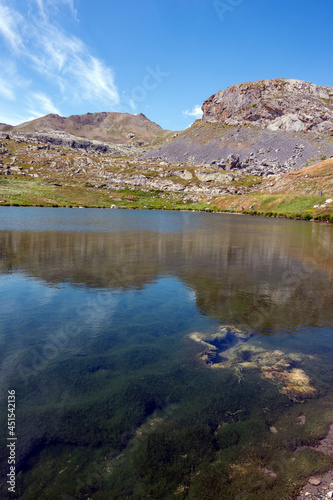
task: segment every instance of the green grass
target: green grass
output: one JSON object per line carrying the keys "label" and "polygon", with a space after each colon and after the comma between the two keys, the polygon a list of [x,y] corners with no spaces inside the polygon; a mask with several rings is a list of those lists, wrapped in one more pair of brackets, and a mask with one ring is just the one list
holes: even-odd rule
{"label": "green grass", "polygon": [[302,196],[292,197],[288,198],[276,204],[276,208],[281,211],[281,210],[287,212],[291,213],[296,212],[312,209],[314,205],[323,203],[325,201],[321,197],[317,196],[308,196],[300,195]]}
{"label": "green grass", "polygon": [[[63,182],[62,186],[44,185],[41,179],[31,178],[8,177],[0,176],[0,196],[4,202],[0,205],[31,206],[88,207],[110,208],[111,204],[121,208],[167,210],[180,210],[242,212],[248,214],[276,217],[299,218],[306,220],[316,219],[333,222],[333,208],[324,210],[313,209],[313,205],[321,205],[324,201],[324,197],[289,194],[278,194],[274,195],[262,194],[250,194],[241,196],[233,195],[225,196],[219,199],[220,204],[213,201],[209,205],[203,201],[196,202],[190,201],[185,202],[179,195],[158,190],[142,190],[126,188],[115,192],[108,190],[105,183],[98,184],[96,188],[89,181],[83,182],[73,181]],[[249,210],[249,205],[254,205],[254,210]],[[247,182],[253,182],[249,178]],[[241,211],[242,206],[246,209]]]}
{"label": "green grass", "polygon": [[244,175],[239,179],[235,179],[232,183],[232,185],[239,187],[251,187],[255,185],[260,185],[263,181],[263,179],[256,176],[248,175]]}
{"label": "green grass", "polygon": [[91,183],[87,182],[82,183],[74,182],[60,186],[44,185],[40,179],[26,178],[16,178],[0,177],[0,196],[4,202],[0,205],[31,206],[40,206],[79,207],[77,206],[108,208],[113,204],[121,208],[144,209],[152,209],[214,211],[214,207],[210,206],[203,202],[198,203],[192,202],[184,202],[179,200],[171,193],[167,193],[157,190],[150,190],[146,191],[127,188],[119,191],[114,192],[104,189],[106,184],[100,184],[96,189]]}
{"label": "green grass", "polygon": [[[170,210],[224,211],[249,213],[259,215],[332,221],[333,215],[333,208],[313,209],[313,205],[322,205],[327,198],[332,196],[330,180],[331,164],[324,164],[314,172],[309,172],[309,177],[296,178],[288,177],[284,192],[269,194],[267,189],[260,189],[260,183],[266,185],[264,179],[249,175],[241,175],[232,182],[233,187],[250,189],[256,185],[258,190],[244,195],[227,195],[210,199],[210,205],[205,200],[205,196],[199,195],[199,202],[183,201],[184,194],[151,190],[123,189],[119,191],[110,190],[105,179],[95,175],[95,171],[72,176],[71,169],[53,170],[44,159],[38,160],[35,153],[26,150],[27,144],[6,141],[5,144],[11,155],[16,155],[18,159],[17,165],[22,166],[26,176],[13,175],[9,176],[0,176],[0,195],[1,205],[79,207],[95,207],[108,208],[115,204],[120,208]],[[158,178],[160,173],[128,157],[125,174],[142,174],[151,179]],[[121,171],[126,158],[113,156],[111,163],[109,156],[104,167],[107,176]],[[201,184],[194,174],[190,182],[172,174],[168,179],[176,183],[194,187]],[[211,140],[215,133],[221,133],[221,126],[214,124],[206,128],[204,140]],[[62,148],[53,151],[53,160],[63,165],[64,157],[60,155]],[[69,151],[67,159],[73,168],[73,162],[78,153]],[[97,165],[104,161],[104,156],[98,158],[93,155],[90,159]],[[185,134],[195,135],[201,125],[197,124]],[[168,170],[179,170],[180,166],[168,165]],[[185,168],[193,174],[196,167],[189,166]],[[31,162],[37,160],[38,165],[31,170]],[[38,178],[29,177],[31,173],[38,173]],[[322,197],[318,196],[319,191],[326,192]],[[55,182],[63,185],[59,186],[50,185]],[[251,205],[255,206],[253,210],[248,209]],[[154,168],[159,165],[150,164]]]}
{"label": "green grass", "polygon": [[[314,205],[320,205],[325,202],[326,196],[322,197],[313,195],[308,196],[304,195],[285,193],[271,195],[262,193],[252,193],[242,196],[232,196],[220,198],[216,203],[219,209],[223,211],[240,212],[247,214],[273,217],[300,218],[306,220],[320,220],[332,222],[333,218],[333,207],[320,208],[314,209]],[[253,209],[248,208],[253,204]]]}

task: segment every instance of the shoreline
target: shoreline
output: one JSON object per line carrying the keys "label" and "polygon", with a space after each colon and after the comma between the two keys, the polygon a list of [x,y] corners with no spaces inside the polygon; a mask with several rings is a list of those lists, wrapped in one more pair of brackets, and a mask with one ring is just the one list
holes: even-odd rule
{"label": "shoreline", "polygon": [[0,207],[33,208],[49,208],[88,209],[94,209],[113,210],[117,209],[124,210],[158,211],[181,212],[188,212],[221,214],[236,215],[240,216],[245,215],[255,217],[262,217],[276,219],[284,219],[289,220],[320,223],[333,224],[333,215],[328,219],[320,216],[313,218],[294,216],[290,214],[286,214],[272,215],[271,212],[243,211],[225,210],[220,211],[209,208],[201,209],[190,209],[182,208],[176,209],[169,208],[139,207],[121,207],[115,206],[111,207],[103,206],[76,206],[70,205],[66,206],[58,205],[35,205],[8,203],[1,203]]}
{"label": "shoreline", "polygon": [[333,423],[331,423],[327,434],[316,447],[303,447],[306,448],[311,448],[321,452],[331,457],[332,459],[332,468],[324,474],[316,476],[311,476],[294,499],[295,500],[307,500],[328,499],[333,498]]}

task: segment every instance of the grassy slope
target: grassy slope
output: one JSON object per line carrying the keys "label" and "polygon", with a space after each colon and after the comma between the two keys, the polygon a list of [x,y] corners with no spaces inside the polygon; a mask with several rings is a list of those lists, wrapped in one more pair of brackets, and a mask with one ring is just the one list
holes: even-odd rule
{"label": "grassy slope", "polygon": [[[328,159],[317,164],[300,170],[291,172],[285,175],[269,179],[260,186],[259,190],[243,196],[220,197],[215,203],[218,208],[222,210],[228,210],[241,211],[243,206],[245,212],[254,212],[265,215],[279,215],[294,218],[300,217],[306,219],[326,219],[333,222],[333,204],[326,204],[325,207],[318,207],[314,209],[314,205],[323,205],[327,199],[333,198],[333,159]],[[249,210],[251,205],[253,205],[253,210]]]}
{"label": "grassy slope", "polygon": [[33,179],[28,179],[8,178],[0,177],[0,200],[2,200],[2,205],[31,206],[76,207],[85,207],[108,208],[113,204],[121,208],[146,209],[158,209],[179,210],[183,209],[192,210],[212,210],[204,203],[182,202],[173,198],[172,194],[155,191],[144,191],[125,188],[119,191],[113,192],[102,189],[87,187],[83,184],[69,184],[62,186],[42,185],[41,180]]}
{"label": "grassy slope", "polygon": [[[333,204],[314,209],[313,205],[321,205],[329,198],[333,198],[333,159],[326,160],[312,166],[281,176],[265,179],[248,176],[235,181],[234,186],[248,186],[252,192],[245,195],[229,195],[212,198],[208,202],[208,197],[201,196],[199,202],[187,201],[177,194],[158,191],[146,191],[126,188],[122,190],[111,192],[101,181],[90,184],[90,173],[72,177],[69,172],[52,170],[48,160],[35,161],[34,152],[26,153],[27,144],[5,141],[10,155],[16,155],[19,159],[19,165],[23,167],[26,176],[12,175],[8,176],[0,175],[0,200],[2,205],[45,206],[101,207],[106,208],[114,204],[121,208],[180,209],[241,212],[244,207],[244,212],[266,215],[296,218],[333,220]],[[80,152],[66,151],[65,159],[73,163],[75,155],[80,156]],[[59,151],[53,159],[57,163],[64,160],[63,151]],[[140,166],[133,164],[133,171],[140,174]],[[118,170],[116,164],[108,170],[109,174]],[[2,157],[3,164],[9,163],[11,158]],[[156,172],[146,173],[144,174],[156,176]],[[176,182],[188,183],[178,178]],[[63,184],[60,186],[50,185],[53,183]],[[98,163],[100,158],[92,158]],[[255,208],[250,211],[251,204]],[[40,176],[35,178],[34,174]]]}

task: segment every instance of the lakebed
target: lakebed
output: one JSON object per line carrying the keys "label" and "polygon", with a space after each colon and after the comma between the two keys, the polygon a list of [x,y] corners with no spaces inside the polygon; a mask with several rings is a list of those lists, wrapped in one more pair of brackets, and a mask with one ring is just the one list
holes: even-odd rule
{"label": "lakebed", "polygon": [[[332,466],[331,456],[314,447],[324,438],[333,419],[332,367],[333,303],[333,226],[284,220],[202,213],[117,210],[84,210],[2,207],[0,214],[1,275],[0,282],[2,313],[0,320],[2,398],[7,399],[7,390],[15,390],[17,409],[16,483],[19,499],[72,498],[112,499],[128,498],[294,499],[309,477],[327,472]],[[4,451],[1,472],[7,474],[7,457]],[[5,414],[1,424],[6,428]]]}

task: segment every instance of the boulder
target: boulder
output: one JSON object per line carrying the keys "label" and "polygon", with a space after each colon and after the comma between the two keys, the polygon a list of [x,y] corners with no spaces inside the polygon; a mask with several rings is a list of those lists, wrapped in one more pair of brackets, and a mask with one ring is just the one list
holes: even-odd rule
{"label": "boulder", "polygon": [[231,154],[227,157],[226,164],[226,169],[237,169],[242,167],[242,165],[240,161],[240,156],[237,154]]}
{"label": "boulder", "polygon": [[229,183],[233,181],[235,177],[231,174],[224,173],[216,171],[195,170],[195,174],[198,179],[203,182],[215,182],[223,184]]}

